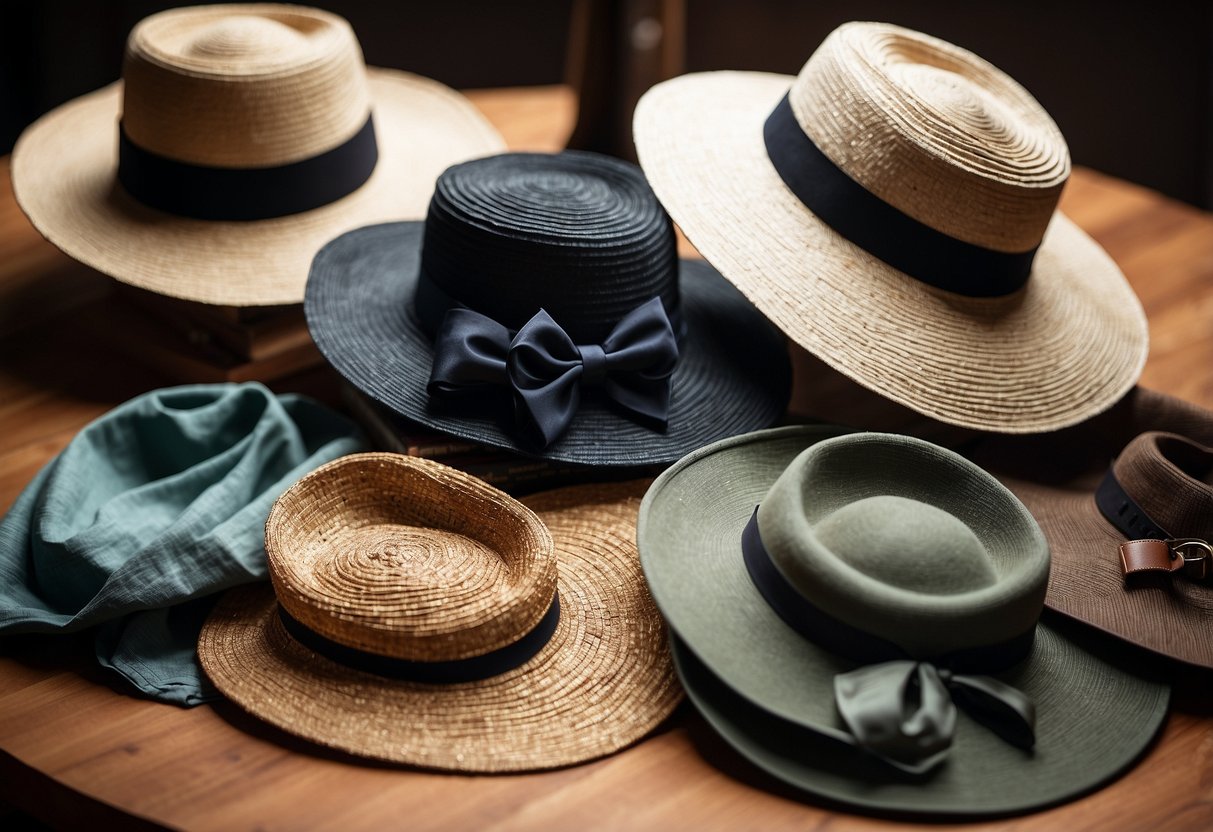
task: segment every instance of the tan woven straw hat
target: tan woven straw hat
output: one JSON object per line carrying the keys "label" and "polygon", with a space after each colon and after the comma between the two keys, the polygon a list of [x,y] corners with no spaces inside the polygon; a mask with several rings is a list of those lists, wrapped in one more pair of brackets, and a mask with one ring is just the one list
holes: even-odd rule
{"label": "tan woven straw hat", "polygon": [[830,34],[796,77],[751,72],[716,72],[687,75],[655,86],[638,103],[633,129],[640,162],[660,200],[697,249],[794,341],[852,379],[918,412],[951,424],[1009,433],[1043,432],[1079,422],[1107,408],[1132,387],[1147,355],[1147,323],[1137,298],[1110,257],[1055,208],[1071,166],[1064,138],[1042,107],[1016,82],[974,54],[932,37],[887,24],[850,22]]}
{"label": "tan woven straw hat", "polygon": [[377,453],[347,456],[321,467],[282,494],[267,520],[266,547],[273,586],[239,587],[222,598],[201,633],[198,650],[203,667],[221,692],[254,715],[307,740],[361,756],[440,769],[487,772],[541,769],[577,763],[616,751],[642,737],[667,717],[682,697],[668,654],[664,624],[646,590],[634,541],[636,515],[648,481],[580,486],[534,495],[523,504],[475,478],[427,459]]}
{"label": "tan woven straw hat", "polygon": [[453,163],[502,150],[503,140],[467,100],[442,84],[403,72],[365,68],[360,47],[348,22],[333,14],[304,7],[265,4],[177,8],[143,19],[129,35],[121,81],[72,101],[47,114],[24,132],[13,151],[12,176],[16,199],[35,227],[68,255],[123,282],[166,295],[207,303],[240,306],[301,303],[311,257],[326,241],[350,229],[375,222],[423,217],[437,174]]}

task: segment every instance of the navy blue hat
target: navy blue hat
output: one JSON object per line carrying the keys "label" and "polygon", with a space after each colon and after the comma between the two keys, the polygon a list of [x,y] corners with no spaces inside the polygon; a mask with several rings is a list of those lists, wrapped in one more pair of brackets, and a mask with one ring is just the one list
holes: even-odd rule
{"label": "navy blue hat", "polygon": [[670,462],[711,441],[773,424],[782,415],[789,395],[790,373],[783,337],[715,269],[698,260],[678,260],[673,226],[637,166],[597,154],[569,152],[558,154],[505,154],[452,166],[439,178],[426,221],[368,226],[343,235],[322,248],[313,263],[304,300],[308,324],[317,345],[335,368],[360,390],[400,414],[422,425],[490,446],[569,462],[614,466]]}

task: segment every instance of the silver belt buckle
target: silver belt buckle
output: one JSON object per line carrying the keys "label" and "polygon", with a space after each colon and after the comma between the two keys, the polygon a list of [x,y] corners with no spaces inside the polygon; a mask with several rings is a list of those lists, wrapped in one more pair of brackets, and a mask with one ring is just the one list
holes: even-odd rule
{"label": "silver belt buckle", "polygon": [[1193,538],[1175,538],[1166,541],[1173,554],[1183,560],[1184,564],[1183,571],[1185,576],[1192,580],[1204,580],[1209,577],[1211,570],[1210,565],[1213,560],[1213,545],[1203,539]]}

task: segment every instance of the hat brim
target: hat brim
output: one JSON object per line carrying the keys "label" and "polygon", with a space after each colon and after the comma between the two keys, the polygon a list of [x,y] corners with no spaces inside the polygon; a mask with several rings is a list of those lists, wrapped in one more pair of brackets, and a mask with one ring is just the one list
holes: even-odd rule
{"label": "hat brim", "polygon": [[438,82],[395,70],[367,69],[380,160],[370,179],[355,192],[329,205],[299,214],[257,221],[205,221],[163,213],[137,202],[116,183],[118,128],[122,97],[121,81],[72,101],[43,116],[22,135],[12,154],[12,176],[15,198],[36,229],[69,256],[122,282],[158,293],[204,303],[237,307],[301,303],[311,258],[325,242],[352,228],[388,220],[424,217],[437,176],[451,164],[504,150],[503,139],[468,100]]}
{"label": "hat brim", "polygon": [[1205,444],[1213,444],[1213,414],[1198,405],[1139,387],[1106,416],[1070,431],[1042,437],[988,437],[973,448],[973,459],[999,478],[1028,508],[1045,533],[1053,558],[1046,604],[1054,610],[1131,643],[1176,660],[1204,667],[1213,667],[1213,644],[1206,636],[1213,624],[1213,587],[1176,576],[1138,576],[1128,585],[1122,577],[1118,552],[1124,536],[1101,515],[1093,497],[1111,463],[1131,440],[1147,430],[1175,433]]}
{"label": "hat brim", "polygon": [[1079,491],[1004,478],[1004,483],[1022,500],[1046,534],[1052,554],[1052,566],[1046,603],[1050,608],[1143,648],[1195,665],[1213,668],[1213,644],[1207,636],[1213,626],[1213,590],[1201,583],[1170,575],[1138,576],[1127,584],[1120,568],[1119,547],[1127,539],[1099,511],[1094,498],[1095,482],[1090,489]]}
{"label": "hat brim", "polygon": [[[946,763],[923,779],[904,774],[844,743],[846,729],[834,706],[833,677],[858,665],[802,638],[771,609],[753,585],[741,558],[740,535],[755,506],[794,457],[811,444],[843,432],[827,426],[800,426],[759,432],[718,442],[685,458],[658,477],[642,504],[637,532],[642,562],[654,598],[673,631],[714,682],[709,684],[684,656],[684,687],[727,741],[767,771],[807,791],[869,810],[946,815],[1006,814],[1038,808],[1084,792],[1124,771],[1151,741],[1165,717],[1169,696],[1167,685],[1118,668],[1045,621],[1039,624],[1030,656],[998,677],[1027,694],[1037,705],[1036,747],[1030,752],[1013,747],[960,711],[954,743]],[[758,718],[735,710],[716,684],[753,709]],[[800,732],[815,738],[801,746],[788,741]]]}
{"label": "hat brim", "polygon": [[603,466],[626,466],[670,462],[716,439],[772,425],[781,417],[790,394],[790,368],[784,339],[742,295],[705,262],[684,259],[680,265],[681,312],[685,326],[677,368],[673,375],[668,427],[664,432],[636,423],[597,398],[585,397],[566,432],[539,454],[520,440],[511,419],[512,409],[504,388],[500,401],[470,412],[431,399],[426,389],[433,361],[432,343],[413,313],[413,299],[419,270],[423,223],[390,223],[356,230],[329,243],[316,256],[306,289],[305,310],[312,337],[328,361],[357,388],[394,411],[421,425],[494,447],[554,460]]}
{"label": "hat brim", "polygon": [[648,481],[578,486],[533,495],[522,501],[539,515],[553,535],[558,560],[561,619],[551,640],[536,656],[516,669],[481,681],[444,685],[398,681],[347,668],[300,645],[282,628],[274,595],[268,584],[234,589],[222,598],[203,629],[198,648],[203,667],[221,693],[258,718],[312,742],[363,757],[430,768],[474,772],[526,771],[571,765],[611,753],[643,737],[668,716],[683,697],[666,648],[666,629],[645,587],[634,542],[635,513]]}
{"label": "hat brim", "polygon": [[958,426],[1009,433],[1041,432],[1076,423],[1107,409],[1133,385],[1143,369],[1148,347],[1147,321],[1138,299],[1109,255],[1064,216],[1057,212],[1042,242],[1026,288],[1003,298],[971,298],[937,290],[898,271],[841,236],[810,212],[788,189],[766,156],[762,125],[794,79],[750,71],[689,74],[655,86],[639,101],[634,118],[634,137],[641,165],[659,199],[696,248],[796,343],[858,383],[924,415]]}

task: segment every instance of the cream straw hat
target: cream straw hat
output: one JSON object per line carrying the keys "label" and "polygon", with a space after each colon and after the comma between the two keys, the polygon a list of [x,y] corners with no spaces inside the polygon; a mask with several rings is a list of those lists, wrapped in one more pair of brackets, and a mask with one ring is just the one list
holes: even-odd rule
{"label": "cream straw hat", "polygon": [[187,300],[235,306],[301,303],[309,265],[319,246],[346,230],[383,220],[422,218],[438,174],[452,163],[502,150],[503,140],[467,100],[439,83],[402,72],[365,68],[358,41],[346,20],[315,8],[267,4],[202,6],[170,10],[142,20],[129,35],[121,81],[61,106],[24,131],[13,152],[12,175],[15,198],[40,233],[70,256],[125,283]]}
{"label": "cream straw hat", "polygon": [[198,648],[202,666],[221,692],[257,717],[308,740],[360,756],[439,769],[485,772],[519,771],[568,765],[608,754],[641,738],[669,715],[682,696],[668,653],[665,627],[646,589],[634,540],[637,511],[648,481],[578,486],[537,494],[519,502],[475,478],[427,459],[375,452],[349,456],[320,467],[287,490],[273,507],[266,525],[266,548],[272,584],[237,588],[222,598],[203,629]]}
{"label": "cream straw hat", "polygon": [[1009,433],[1042,432],[1078,422],[1106,409],[1134,384],[1147,358],[1147,327],[1142,307],[1117,267],[1096,244],[1055,208],[1071,166],[1064,139],[1045,111],[1021,86],[978,56],[935,38],[883,23],[848,23],[830,34],[795,78],[754,72],[714,72],[683,76],[651,88],[636,108],[634,131],[640,162],[658,197],[698,250],[791,338],[843,374],[905,406],[950,424]]}

